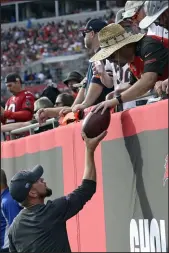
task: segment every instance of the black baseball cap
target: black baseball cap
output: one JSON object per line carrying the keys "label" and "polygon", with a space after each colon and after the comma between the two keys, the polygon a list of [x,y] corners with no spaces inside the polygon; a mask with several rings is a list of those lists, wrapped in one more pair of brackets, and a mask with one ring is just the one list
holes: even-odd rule
{"label": "black baseball cap", "polygon": [[21,203],[26,199],[33,184],[37,182],[41,177],[42,176],[44,171],[42,166],[40,165],[36,165],[32,170],[22,171],[19,172],[15,174],[13,178],[11,179],[9,187],[9,191],[13,199],[20,203]]}
{"label": "black baseball cap", "polygon": [[22,80],[20,76],[21,75],[19,75],[16,73],[11,73],[7,75],[5,79],[5,83],[9,83],[13,82],[20,81],[22,85]]}
{"label": "black baseball cap", "polygon": [[85,28],[80,29],[81,32],[90,32],[88,31],[100,32],[101,29],[108,25],[106,21],[99,19],[92,19],[88,21],[85,27]]}

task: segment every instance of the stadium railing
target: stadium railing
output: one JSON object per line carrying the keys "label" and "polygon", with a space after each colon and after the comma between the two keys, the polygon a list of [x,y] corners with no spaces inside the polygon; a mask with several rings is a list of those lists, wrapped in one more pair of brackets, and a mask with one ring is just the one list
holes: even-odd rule
{"label": "stadium railing", "polygon": [[[40,127],[39,123],[34,123],[36,124],[32,124],[28,126],[16,129],[11,131],[10,134],[10,139],[13,140],[15,139],[15,136],[25,132],[29,132],[31,136],[33,133],[34,135],[34,130]],[[45,124],[44,122],[41,126],[45,126],[52,125],[54,129],[55,127],[55,122],[58,121],[54,118],[50,118],[52,119],[48,119]]]}
{"label": "stadium railing", "polygon": [[[54,22],[57,23],[62,21],[66,21],[68,20],[77,22],[79,21],[84,22],[89,18],[98,18],[102,17],[107,14],[107,10],[101,10],[101,11],[83,12],[77,14],[73,14],[60,16],[48,18],[37,19],[33,19],[31,20],[33,26],[39,23],[40,24],[46,24],[50,22]],[[27,20],[25,21],[17,22],[13,23],[1,24],[1,28],[4,29],[8,29],[16,26],[19,27],[26,27],[28,22]],[[120,9],[116,7],[113,10],[115,13]]]}
{"label": "stadium railing", "polygon": [[[15,139],[15,136],[22,133],[27,132],[29,131],[30,135],[32,135],[34,134],[34,130],[39,127],[39,123],[35,123],[28,126],[16,129],[10,132],[10,138],[11,140]],[[148,104],[160,101],[163,98],[159,97],[152,97],[156,95],[156,93],[152,92],[149,93],[144,95],[133,101],[139,101],[145,99],[149,100]],[[54,122],[55,124],[56,120],[55,118],[51,118],[46,121],[46,123],[43,123],[41,126],[46,126],[52,124],[53,128],[55,128]],[[85,109],[85,115],[89,113],[90,112],[92,107]],[[119,107],[121,108],[117,108],[117,112],[122,111],[123,111],[123,107]]]}

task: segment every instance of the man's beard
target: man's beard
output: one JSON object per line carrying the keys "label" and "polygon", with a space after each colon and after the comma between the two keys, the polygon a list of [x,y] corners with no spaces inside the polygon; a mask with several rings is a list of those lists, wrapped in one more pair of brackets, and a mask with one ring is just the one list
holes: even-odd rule
{"label": "man's beard", "polygon": [[46,197],[50,197],[52,194],[52,189],[51,189],[47,187],[46,190],[45,198]]}

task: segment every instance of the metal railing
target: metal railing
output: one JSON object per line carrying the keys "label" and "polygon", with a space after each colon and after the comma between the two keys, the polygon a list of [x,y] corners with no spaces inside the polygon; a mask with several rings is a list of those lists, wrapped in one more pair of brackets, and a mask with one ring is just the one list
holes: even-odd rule
{"label": "metal railing", "polygon": [[30,133],[30,135],[34,134],[35,132],[34,130],[42,126],[47,126],[51,124],[52,124],[53,128],[55,128],[55,123],[58,121],[54,118],[50,118],[52,119],[49,119],[44,123],[41,125],[39,125],[39,123],[32,124],[28,126],[20,128],[13,130],[9,133],[10,135],[10,139],[12,140],[17,139],[15,138],[17,134],[18,135],[19,135],[23,133],[28,132]]}
{"label": "metal railing", "polygon": [[[137,102],[146,101],[147,99],[147,101],[151,99],[151,97],[154,101],[155,102],[159,101],[160,100],[162,99],[158,97],[157,100],[155,97],[158,95],[153,91],[154,90],[150,91],[143,95],[133,100],[127,102],[136,102],[136,107],[137,105],[138,107]],[[123,104],[119,104],[121,105],[118,105],[116,109],[118,110],[116,112],[124,111]]]}
{"label": "metal railing", "polygon": [[[17,139],[16,138],[16,136],[29,131],[30,135],[34,134],[36,129],[42,126],[47,126],[51,124],[52,124],[52,127],[55,128],[55,123],[58,122],[57,119],[53,118],[50,119],[49,119],[44,123],[41,125],[39,125],[39,123],[32,124],[28,126],[19,128],[11,131],[11,132],[7,134],[9,135],[11,140]],[[165,96],[163,97],[159,97],[155,96],[158,95],[153,91],[151,92],[149,92],[142,96],[134,100],[131,101],[134,101],[147,100],[151,98],[152,98],[152,101],[148,102],[151,103],[157,102],[163,99],[167,98],[169,98]],[[121,109],[116,111],[123,111],[123,108],[118,108]]]}

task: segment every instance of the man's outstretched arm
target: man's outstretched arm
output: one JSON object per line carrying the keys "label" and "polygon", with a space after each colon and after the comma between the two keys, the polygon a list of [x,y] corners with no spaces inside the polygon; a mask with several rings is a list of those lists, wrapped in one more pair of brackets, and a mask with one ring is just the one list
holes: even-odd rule
{"label": "man's outstretched arm", "polygon": [[107,132],[104,132],[96,138],[88,139],[84,133],[82,133],[82,136],[85,142],[85,165],[82,183],[78,188],[68,195],[53,201],[53,205],[55,205],[56,209],[56,216],[63,221],[65,221],[69,219],[75,215],[81,210],[82,210],[87,201],[89,201],[92,197],[96,191],[96,170],[94,158],[94,153],[96,148],[102,139],[106,136]]}

